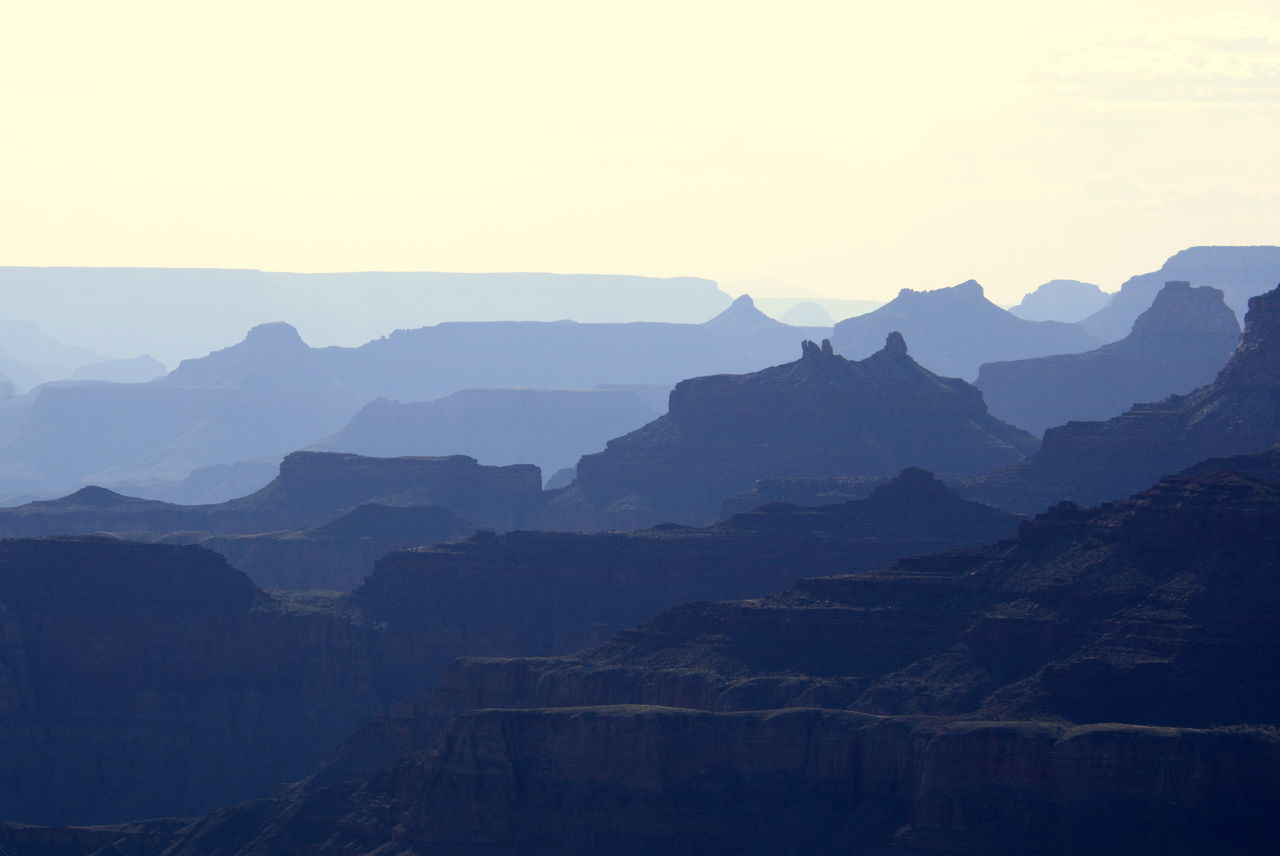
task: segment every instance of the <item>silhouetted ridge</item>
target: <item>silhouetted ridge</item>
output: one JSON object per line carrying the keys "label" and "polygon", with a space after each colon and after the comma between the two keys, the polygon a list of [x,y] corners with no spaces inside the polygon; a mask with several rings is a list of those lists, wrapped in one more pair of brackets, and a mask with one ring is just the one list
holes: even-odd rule
{"label": "silhouetted ridge", "polygon": [[537,525],[559,528],[633,528],[658,522],[704,523],[716,517],[722,499],[748,490],[758,478],[889,476],[908,466],[923,466],[946,477],[975,473],[1019,458],[1035,445],[1029,435],[988,415],[980,392],[960,379],[937,377],[910,358],[902,335],[889,334],[882,349],[863,361],[850,361],[834,353],[830,342],[803,341],[801,359],[745,375],[718,375],[681,381],[671,393],[668,413],[638,430],[610,441],[603,453],[582,456],[573,485],[555,499]]}
{"label": "silhouetted ridge", "polygon": [[1127,338],[1088,352],[982,365],[977,382],[993,414],[1036,432],[1074,420],[1103,419],[1122,413],[1137,402],[1156,400],[1170,394],[1185,394],[1213,380],[1236,345],[1241,329],[1217,288],[1192,288],[1187,282],[1167,282],[1146,311],[1136,321]]}
{"label": "silhouetted ridge", "polygon": [[1073,422],[1047,430],[1041,449],[1026,461],[979,479],[966,489],[974,497],[1011,509],[1035,510],[1062,498],[1090,504],[1122,496],[1161,476],[1205,459],[1260,451],[1280,441],[1280,292],[1279,288],[1251,299],[1245,329],[1236,348],[1215,381],[1187,395],[1176,395],[1154,403],[1138,404],[1124,414],[1104,422]]}
{"label": "silhouetted ridge", "polygon": [[[1274,615],[1280,606],[1280,485],[1222,471],[1167,479],[1127,500],[1086,510],[1065,502],[1021,526],[1017,536],[988,546],[901,560],[887,569],[801,580],[791,591],[746,600],[686,603],[591,650],[556,658],[464,658],[453,662],[426,704],[371,727],[332,755],[331,767],[273,805],[249,804],[205,818],[183,840],[183,856],[296,851],[301,841],[361,838],[342,854],[449,849],[464,841],[472,854],[540,852],[576,856],[599,852],[600,841],[626,840],[626,853],[840,853],[1143,854],[1260,853],[1270,849],[1273,806],[1280,797],[1280,692]],[[937,489],[921,472],[907,472],[882,490]],[[748,516],[764,521],[787,510],[771,507]],[[306,839],[289,820],[306,817]]]}
{"label": "silhouetted ridge", "polygon": [[743,294],[734,300],[730,306],[703,325],[707,327],[738,327],[742,328],[757,327],[784,327],[782,323],[766,315],[758,309],[749,295]]}
{"label": "silhouetted ridge", "polygon": [[915,359],[934,372],[966,378],[975,377],[981,363],[1085,350],[1098,344],[1080,326],[1052,321],[1028,321],[1011,314],[990,302],[977,282],[969,280],[955,286],[929,291],[902,289],[894,300],[871,312],[840,321],[834,328],[831,342],[840,353],[857,358],[872,353],[890,332],[899,332],[912,341]]}

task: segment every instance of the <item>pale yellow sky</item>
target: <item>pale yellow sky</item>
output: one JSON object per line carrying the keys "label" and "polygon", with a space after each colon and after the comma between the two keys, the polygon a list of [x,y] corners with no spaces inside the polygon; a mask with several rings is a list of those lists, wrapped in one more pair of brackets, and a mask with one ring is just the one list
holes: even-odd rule
{"label": "pale yellow sky", "polygon": [[524,270],[705,276],[725,281],[772,278],[834,297],[886,299],[902,287],[933,288],[975,277],[1003,302],[1052,277],[1088,278],[1110,289],[1188,245],[1280,243],[1280,3],[1141,2],[868,4],[848,2],[298,2],[43,2],[7,5],[0,22],[0,264],[254,267],[278,270]]}

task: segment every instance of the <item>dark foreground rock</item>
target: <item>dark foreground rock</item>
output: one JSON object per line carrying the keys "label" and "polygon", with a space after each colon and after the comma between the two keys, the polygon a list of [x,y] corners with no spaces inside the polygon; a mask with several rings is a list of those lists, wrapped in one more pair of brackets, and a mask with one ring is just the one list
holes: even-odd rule
{"label": "dark foreground rock", "polygon": [[[886,570],[804,581],[792,592],[744,601],[686,604],[591,651],[559,659],[459,660],[428,704],[381,729],[399,735],[400,761],[371,774],[352,758],[334,755],[337,767],[271,799],[222,810],[177,835],[167,854],[301,853],[344,854],[832,853],[1177,854],[1273,852],[1280,841],[1271,818],[1280,790],[1280,691],[1272,680],[1280,658],[1274,615],[1280,604],[1280,486],[1233,471],[1171,478],[1126,501],[1088,510],[1065,505],[1022,525],[1018,538],[977,549],[906,560]],[[459,714],[441,730],[414,727],[453,706]],[[368,754],[379,742],[376,727],[350,746]]]}
{"label": "dark foreground rock", "polygon": [[925,471],[909,469],[862,500],[814,508],[773,504],[706,528],[665,525],[642,531],[588,534],[518,531],[500,535],[485,532],[468,540],[392,553],[377,563],[375,572],[347,599],[349,604],[382,630],[385,663],[392,674],[416,673],[423,691],[452,658],[465,654],[508,656],[566,653],[604,641],[609,635],[681,602],[700,599],[740,597],[787,588],[800,576],[877,568],[906,556],[1007,537],[1016,529],[1018,517],[964,500]]}
{"label": "dark foreground rock", "polygon": [[99,538],[0,541],[0,758],[0,818],[46,824],[105,822],[167,814],[191,815],[248,795],[268,793],[273,783],[302,775],[323,757],[325,750],[389,701],[378,696],[367,632],[327,610],[296,608],[269,598],[219,556],[199,547],[133,544]]}

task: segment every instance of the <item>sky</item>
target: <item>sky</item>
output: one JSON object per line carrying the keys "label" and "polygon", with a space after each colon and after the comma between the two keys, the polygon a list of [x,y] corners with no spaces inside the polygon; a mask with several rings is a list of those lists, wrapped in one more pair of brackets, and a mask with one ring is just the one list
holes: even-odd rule
{"label": "sky", "polygon": [[270,2],[63,2],[8,4],[0,34],[0,264],[237,267],[301,271],[398,270],[590,272],[776,281],[830,298],[889,299],[901,288],[937,288],[975,277],[1006,304],[1046,279],[1077,277],[1112,289],[1191,244],[1280,244],[1280,5],[1273,2],[1028,2],[643,2]]}

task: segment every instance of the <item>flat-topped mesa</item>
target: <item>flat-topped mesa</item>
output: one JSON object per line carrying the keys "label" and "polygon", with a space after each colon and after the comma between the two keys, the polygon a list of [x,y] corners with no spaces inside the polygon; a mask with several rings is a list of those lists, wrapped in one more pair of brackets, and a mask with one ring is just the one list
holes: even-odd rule
{"label": "flat-topped mesa", "polygon": [[389,505],[440,505],[479,525],[502,529],[513,528],[541,499],[541,472],[534,465],[485,466],[468,456],[376,458],[347,453],[302,451],[284,457],[278,477],[256,493],[211,508],[227,515],[272,515],[280,528],[315,525],[363,504],[374,500]]}
{"label": "flat-topped mesa", "polygon": [[310,527],[322,524],[369,502],[393,506],[442,506],[477,526],[499,529],[515,528],[541,501],[541,472],[534,465],[486,466],[467,456],[378,458],[345,453],[302,451],[285,456],[276,479],[252,494],[216,504],[182,505],[122,496],[100,488],[87,488],[63,498],[0,509],[0,538],[103,532],[147,532],[158,534],[186,531],[222,534],[252,534]]}
{"label": "flat-topped mesa", "polygon": [[1064,498],[1089,505],[1123,496],[1162,476],[1208,458],[1245,454],[1265,449],[1280,441],[1280,292],[1280,287],[1251,299],[1245,328],[1238,345],[1215,381],[1185,395],[1175,395],[1157,402],[1137,404],[1123,414],[1103,422],[1070,422],[1047,431],[1041,449],[1027,461],[984,476],[965,489],[968,494],[997,506],[1032,512]]}
{"label": "flat-topped mesa", "polygon": [[976,384],[983,392],[991,412],[1012,423],[1038,433],[1069,421],[1106,419],[1124,412],[1136,402],[1157,400],[1172,394],[1186,394],[1212,381],[1238,343],[1240,330],[1236,317],[1224,301],[1222,291],[1211,287],[1192,287],[1187,281],[1171,281],[1157,294],[1153,303],[1137,318],[1128,337],[1088,352],[983,364]]}
{"label": "flat-topped mesa", "polygon": [[681,381],[671,393],[668,413],[637,431],[610,441],[605,451],[581,458],[577,479],[566,495],[555,499],[543,525],[556,528],[639,527],[665,521],[699,524],[715,520],[721,499],[749,490],[757,479],[892,475],[908,466],[921,466],[948,478],[977,472],[1022,458],[1035,444],[1029,435],[988,415],[980,392],[960,379],[939,377],[916,363],[908,354],[903,336],[890,333],[883,349],[858,362],[837,355],[829,342],[803,342],[801,359],[745,375],[715,375]]}

